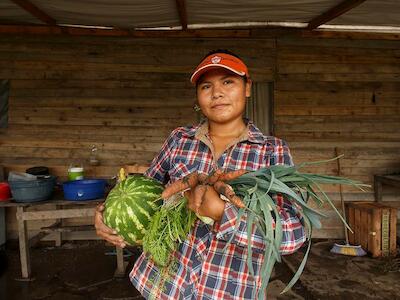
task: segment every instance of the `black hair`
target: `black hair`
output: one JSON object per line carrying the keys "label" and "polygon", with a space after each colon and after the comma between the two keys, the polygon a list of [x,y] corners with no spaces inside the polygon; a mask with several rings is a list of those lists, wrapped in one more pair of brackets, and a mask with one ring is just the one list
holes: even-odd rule
{"label": "black hair", "polygon": [[204,56],[201,60],[202,61],[207,57],[210,55],[218,53],[222,53],[231,55],[241,60],[241,58],[236,54],[226,49],[215,49],[217,50],[212,50]]}
{"label": "black hair", "polygon": [[[226,54],[231,55],[241,60],[241,58],[236,54],[226,49],[214,49],[216,50],[212,50],[205,55],[201,60],[202,61],[207,57],[213,54],[219,53],[223,53]],[[247,84],[248,79],[245,75],[243,76],[239,76],[243,78],[245,84],[246,82]],[[201,77],[197,80],[196,84],[196,88],[197,90],[199,80]]]}

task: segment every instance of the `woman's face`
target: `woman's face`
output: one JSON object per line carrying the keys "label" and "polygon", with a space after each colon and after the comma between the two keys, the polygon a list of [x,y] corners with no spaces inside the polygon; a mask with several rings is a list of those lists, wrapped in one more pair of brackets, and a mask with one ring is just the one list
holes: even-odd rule
{"label": "woman's face", "polygon": [[199,80],[197,87],[197,100],[202,111],[209,121],[217,123],[228,123],[242,117],[246,103],[246,97],[250,97],[251,87],[251,83],[250,79],[246,84],[243,78],[223,68],[216,69],[213,69],[204,74]]}

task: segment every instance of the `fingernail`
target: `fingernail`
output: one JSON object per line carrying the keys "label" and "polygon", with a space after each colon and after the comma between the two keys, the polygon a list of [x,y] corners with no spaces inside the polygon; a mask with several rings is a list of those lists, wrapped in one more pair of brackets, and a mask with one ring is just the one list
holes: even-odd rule
{"label": "fingernail", "polygon": [[113,234],[117,234],[117,231],[115,230],[114,229]]}

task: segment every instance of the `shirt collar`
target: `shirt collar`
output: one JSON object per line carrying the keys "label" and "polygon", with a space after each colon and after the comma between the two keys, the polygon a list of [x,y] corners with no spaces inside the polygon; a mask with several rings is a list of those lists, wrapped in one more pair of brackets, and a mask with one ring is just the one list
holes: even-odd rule
{"label": "shirt collar", "polygon": [[[244,119],[245,122],[247,126],[247,129],[245,133],[240,137],[240,141],[244,141],[248,140],[250,142],[260,144],[264,144],[267,142],[264,135],[263,134],[252,122],[247,119]],[[208,122],[209,121],[205,120],[198,124],[199,125],[193,127],[185,133],[189,137],[193,137],[197,139],[202,139],[200,138],[208,135]]]}

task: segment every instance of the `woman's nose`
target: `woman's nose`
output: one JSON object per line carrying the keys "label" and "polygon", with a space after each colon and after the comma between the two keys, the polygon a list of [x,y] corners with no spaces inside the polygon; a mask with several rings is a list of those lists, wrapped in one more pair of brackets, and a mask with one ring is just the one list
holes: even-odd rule
{"label": "woman's nose", "polygon": [[215,99],[221,98],[220,97],[223,95],[221,87],[219,85],[215,85],[212,89],[212,97],[213,101]]}

